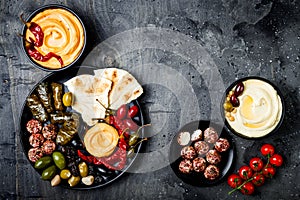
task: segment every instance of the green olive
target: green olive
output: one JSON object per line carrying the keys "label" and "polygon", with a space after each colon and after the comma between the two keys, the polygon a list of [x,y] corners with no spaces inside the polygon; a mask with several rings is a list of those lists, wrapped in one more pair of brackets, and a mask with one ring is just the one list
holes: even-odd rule
{"label": "green olive", "polygon": [[78,166],[81,177],[86,177],[88,174],[88,167],[86,163],[84,162],[80,162]]}
{"label": "green olive", "polygon": [[54,153],[53,151],[52,157],[56,166],[60,169],[62,170],[63,169],[66,167],[66,161],[64,156],[61,152],[55,151]]}
{"label": "green olive", "polygon": [[41,158],[35,162],[34,168],[39,169],[43,169],[50,165],[50,164],[52,161],[52,160],[51,156],[45,156]]}
{"label": "green olive", "polygon": [[62,171],[61,169],[60,176],[62,179],[69,179],[71,177],[71,173],[69,169],[63,169]]}
{"label": "green olive", "polygon": [[72,105],[72,97],[73,99],[72,94],[71,92],[68,92],[64,94],[63,97],[62,101],[63,101],[64,106],[66,106],[67,107]]}
{"label": "green olive", "polygon": [[223,104],[223,109],[224,107],[225,111],[231,112],[233,109],[233,107],[231,103],[227,101]]}
{"label": "green olive", "polygon": [[53,165],[49,167],[44,170],[43,169],[42,175],[42,179],[44,180],[48,180],[52,179],[56,172],[56,167],[57,166]]}
{"label": "green olive", "polygon": [[81,179],[80,176],[74,177],[76,176],[70,176],[72,177],[68,179],[68,184],[69,182],[70,187],[72,187],[76,185],[80,182]]}

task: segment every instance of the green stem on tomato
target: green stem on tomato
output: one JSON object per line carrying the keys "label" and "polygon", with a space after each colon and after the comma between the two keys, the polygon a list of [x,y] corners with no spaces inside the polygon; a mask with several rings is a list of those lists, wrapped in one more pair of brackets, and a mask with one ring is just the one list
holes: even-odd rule
{"label": "green stem on tomato", "polygon": [[243,186],[244,185],[249,182],[253,180],[253,178],[249,178],[251,179],[248,179],[245,181],[239,186],[229,192],[228,191],[228,195],[230,195],[237,190],[240,190]]}
{"label": "green stem on tomato", "polygon": [[[228,192],[228,195],[230,195],[237,190],[240,190],[243,186],[244,185],[249,182],[253,180],[253,176],[252,178],[248,179],[245,181],[239,186]],[[271,157],[269,153],[267,156],[267,163],[264,167],[259,173],[260,174],[262,174],[264,169],[268,166],[270,158]]]}

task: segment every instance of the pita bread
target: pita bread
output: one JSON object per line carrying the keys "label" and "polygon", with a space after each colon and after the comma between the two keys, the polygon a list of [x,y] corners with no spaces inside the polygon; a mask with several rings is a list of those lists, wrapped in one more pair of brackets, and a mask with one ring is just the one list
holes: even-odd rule
{"label": "pita bread", "polygon": [[131,74],[124,70],[115,68],[106,68],[104,69],[94,70],[95,76],[99,78],[104,78],[109,80],[112,81],[112,87],[108,97],[110,98],[108,100],[110,108],[114,110],[118,109],[121,105],[129,103],[133,100],[137,99],[143,92],[143,88],[141,86],[137,81]]}
{"label": "pita bread", "polygon": [[96,99],[99,99],[104,106],[108,107],[108,95],[111,88],[112,82],[104,78],[96,77],[92,75],[85,75],[80,75],[73,78],[64,83],[68,88],[69,91],[72,92],[74,99],[72,103],[72,108],[76,111],[81,114],[82,118],[89,126],[94,126],[97,122],[97,120],[92,120],[92,118],[105,118],[105,110]]}

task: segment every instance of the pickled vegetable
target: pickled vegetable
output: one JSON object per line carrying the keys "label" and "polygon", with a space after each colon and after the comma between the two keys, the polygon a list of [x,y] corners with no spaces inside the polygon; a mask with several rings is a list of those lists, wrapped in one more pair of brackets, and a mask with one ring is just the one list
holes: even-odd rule
{"label": "pickled vegetable", "polygon": [[63,89],[62,84],[53,82],[51,84],[52,91],[53,95],[52,93],[54,104],[54,106],[55,110],[60,111],[61,111],[65,108],[63,106],[62,97]]}
{"label": "pickled vegetable", "polygon": [[52,157],[50,156],[45,156],[39,159],[39,160],[35,162],[34,168],[38,169],[42,169],[47,167],[48,166],[52,163]]}
{"label": "pickled vegetable", "polygon": [[54,165],[51,166],[45,169],[42,173],[42,179],[45,180],[49,180],[53,178],[56,172],[56,166]]}
{"label": "pickled vegetable", "polygon": [[27,105],[29,108],[33,116],[37,119],[42,122],[46,122],[48,119],[48,114],[40,101],[37,95],[35,94],[31,94],[27,99]]}
{"label": "pickled vegetable", "polygon": [[230,112],[233,110],[233,107],[231,103],[229,102],[225,102],[223,105],[224,110]]}
{"label": "pickled vegetable", "polygon": [[59,185],[61,181],[61,179],[59,175],[58,175],[54,176],[54,177],[51,181],[51,186],[54,186],[52,187]]}
{"label": "pickled vegetable", "polygon": [[138,140],[139,136],[139,134],[137,133],[135,133],[131,135],[129,139],[129,143],[128,141],[129,146],[131,146],[135,145]]}
{"label": "pickled vegetable", "polygon": [[83,177],[82,179],[82,183],[89,186],[90,185],[92,185],[94,181],[94,176],[90,175],[86,177]]}
{"label": "pickled vegetable", "polygon": [[67,107],[72,105],[72,99],[73,101],[72,93],[70,92],[68,92],[63,95],[63,99],[62,100],[64,105]]}
{"label": "pickled vegetable", "polygon": [[40,99],[40,100],[48,113],[52,113],[53,111],[52,105],[52,101],[51,94],[48,87],[48,83],[46,82],[42,82],[44,83],[39,84],[36,89],[36,91]]}
{"label": "pickled vegetable", "polygon": [[79,183],[81,179],[80,176],[71,176],[71,178],[69,178],[68,182],[71,188],[72,187],[73,187]]}
{"label": "pickled vegetable", "polygon": [[72,175],[69,169],[63,169],[60,173],[60,177],[63,179],[69,179],[71,176]]}
{"label": "pickled vegetable", "polygon": [[61,152],[55,151],[54,153],[53,151],[52,157],[55,164],[58,168],[62,170],[63,169],[66,167],[66,161],[64,156]]}
{"label": "pickled vegetable", "polygon": [[80,176],[82,177],[86,177],[88,174],[88,167],[86,163],[85,162],[81,162],[80,164],[79,162],[78,169],[79,167]]}

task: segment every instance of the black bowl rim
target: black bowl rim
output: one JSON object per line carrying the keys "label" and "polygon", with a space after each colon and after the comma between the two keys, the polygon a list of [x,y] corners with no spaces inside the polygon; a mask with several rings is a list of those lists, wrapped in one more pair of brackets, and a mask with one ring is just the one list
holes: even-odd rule
{"label": "black bowl rim", "polygon": [[[279,89],[274,83],[267,79],[259,76],[248,76],[239,79],[233,82],[225,91],[222,98],[220,108],[221,110],[221,114],[225,123],[224,123],[227,130],[232,133],[240,137],[245,139],[256,140],[263,138],[264,138],[273,134],[278,131],[278,130],[282,124],[285,116],[285,103],[284,98],[282,93]],[[275,128],[270,132],[263,136],[259,137],[249,137],[235,131],[229,124],[225,116],[223,105],[224,102],[227,95],[232,88],[240,82],[245,81],[250,79],[257,79],[265,82],[269,84],[276,90],[279,97],[280,97],[282,105],[282,113],[279,121]]]}
{"label": "black bowl rim", "polygon": [[[104,187],[111,184],[122,176],[127,173],[128,170],[132,165],[137,157],[138,154],[141,150],[143,143],[142,141],[136,148],[136,152],[134,156],[132,157],[131,161],[117,176],[110,180],[104,183],[104,184],[87,187],[67,187],[63,185],[60,187],[73,190],[77,190],[81,191],[95,189]],[[26,99],[21,107],[21,109],[18,118],[19,119],[17,132],[20,138],[20,141],[24,155],[28,161],[29,163],[38,175],[40,175],[38,171],[33,166],[33,165],[29,159],[25,152],[25,145],[23,142],[21,134],[22,129],[21,124],[22,120],[23,112],[26,106]],[[52,76],[58,75],[57,73],[53,72],[47,75],[39,80],[33,87],[27,95],[26,98],[33,93],[36,88],[36,86],[47,79]],[[138,106],[141,113],[140,120],[141,124],[144,125],[145,123],[144,115],[141,109],[141,106],[137,100],[133,100],[137,102],[136,106]],[[79,66],[77,65],[73,67],[75,68],[71,68],[68,70],[74,70],[79,69],[79,71],[81,67],[86,68],[93,70],[96,69],[100,69],[100,68],[89,66]],[[140,131],[142,132],[141,136],[143,139],[144,135],[144,128]],[[129,104],[132,103],[131,101]]]}
{"label": "black bowl rim", "polygon": [[[25,21],[27,22],[31,21],[31,19],[39,13],[45,10],[50,9],[60,8],[65,10],[71,13],[78,19],[82,26],[84,34],[84,43],[82,49],[80,53],[74,61],[68,65],[58,69],[50,69],[43,66],[37,63],[30,57],[26,51],[25,46],[25,42],[23,38],[21,38],[23,52],[24,52],[26,56],[29,60],[36,68],[49,72],[55,72],[64,70],[71,67],[72,65],[73,67],[76,63],[81,57],[82,56],[86,46],[87,36],[85,26],[83,22],[76,12],[72,9],[64,5],[56,4],[49,4],[38,8],[31,13],[27,18]],[[22,33],[25,37],[25,35],[27,28],[25,24],[24,24],[22,29]]]}

